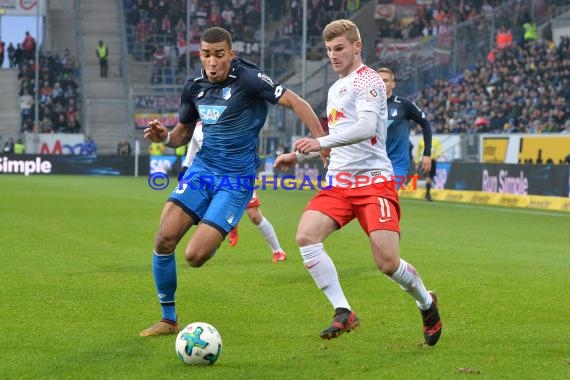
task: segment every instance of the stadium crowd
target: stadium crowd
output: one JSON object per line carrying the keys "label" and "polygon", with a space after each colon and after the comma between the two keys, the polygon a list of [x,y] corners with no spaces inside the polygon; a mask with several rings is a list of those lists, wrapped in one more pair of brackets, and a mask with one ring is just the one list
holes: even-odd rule
{"label": "stadium crowd", "polygon": [[[429,39],[453,29],[457,24],[476,19],[480,16],[484,16],[488,19],[494,18],[500,22],[507,20],[512,20],[514,28],[513,32],[514,36],[521,36],[524,32],[522,26],[532,12],[536,17],[551,15],[556,7],[567,5],[567,0],[556,0],[526,1],[516,0],[512,1],[498,0],[436,0],[424,2],[417,1],[415,5],[409,5],[410,1],[402,0],[377,0],[380,6],[385,3],[396,4],[407,4],[408,9],[412,9],[411,13],[407,11],[395,12],[378,11],[376,17],[379,21],[379,36],[384,37],[406,40],[414,39],[419,37]],[[407,5],[397,5],[402,8]]]}
{"label": "stadium crowd", "polygon": [[[504,2],[497,0],[464,0],[458,5],[449,0],[439,0],[423,5],[416,5],[413,20],[394,19],[391,23],[379,23],[383,36],[405,40],[415,38],[428,39],[449,30],[459,23],[473,20],[482,15],[493,17],[494,13],[508,11],[512,29],[508,30],[512,42],[501,49],[494,49],[486,62],[480,62],[473,65],[454,81],[437,80],[433,84],[422,89],[416,98],[418,104],[429,113],[434,133],[515,132],[558,132],[570,128],[569,113],[569,40],[564,37],[558,47],[549,40],[525,41],[523,23],[528,14],[527,3],[515,2],[515,7],[505,9]],[[210,26],[222,26],[241,39],[234,42],[240,56],[259,63],[259,36],[261,2],[257,0],[193,0],[189,1],[190,21],[190,41],[186,42],[186,0],[165,1],[161,0],[127,0],[125,4],[132,51],[135,58],[154,62],[151,84],[182,84],[186,75],[184,52],[188,50],[197,59],[200,33]],[[293,53],[291,45],[284,42],[301,35],[302,6],[299,0],[267,0],[268,19],[281,23],[282,27],[274,32],[273,38],[269,43],[272,53],[281,62],[288,62],[287,55]],[[332,0],[313,0],[308,3],[309,35],[314,34],[320,40],[320,29],[333,17],[344,16],[359,9],[366,1]]]}
{"label": "stadium crowd", "polygon": [[[81,129],[79,120],[78,87],[75,62],[70,52],[67,48],[62,56],[52,52],[39,53],[39,91],[38,98],[39,104],[38,129],[39,133],[79,133]],[[14,65],[18,67],[19,97],[21,124],[20,132],[35,132],[34,120],[35,116],[35,75],[36,65],[34,53],[27,54],[25,52],[15,54]],[[35,43],[31,51],[35,50]]]}
{"label": "stadium crowd", "polygon": [[[127,31],[130,51],[135,59],[153,62],[154,67],[151,79],[151,84],[182,84],[185,78],[186,66],[184,53],[188,51],[194,59],[192,63],[193,67],[197,67],[198,50],[200,34],[207,28],[217,26],[225,28],[235,37],[234,46],[240,56],[258,64],[260,58],[261,0],[190,0],[187,7],[187,0],[125,0],[124,7],[127,17]],[[274,53],[279,54],[278,63],[288,66],[288,58],[298,50],[291,38],[301,36],[302,5],[300,0],[266,0],[267,20],[283,24],[272,36],[273,40],[269,42]],[[369,0],[312,0],[308,2],[309,35],[313,35],[320,41],[320,33],[323,26],[341,13],[345,16],[357,10]],[[190,13],[189,42],[186,37],[187,32],[186,16],[187,9]]]}
{"label": "stadium crowd", "polygon": [[416,100],[419,106],[429,113],[434,133],[473,133],[477,132],[496,133],[523,133],[561,132],[570,128],[570,37],[562,37],[558,47],[552,41],[542,40],[532,40],[520,45],[514,45],[495,50],[488,60],[466,70],[458,81],[449,81],[440,80],[422,90]]}

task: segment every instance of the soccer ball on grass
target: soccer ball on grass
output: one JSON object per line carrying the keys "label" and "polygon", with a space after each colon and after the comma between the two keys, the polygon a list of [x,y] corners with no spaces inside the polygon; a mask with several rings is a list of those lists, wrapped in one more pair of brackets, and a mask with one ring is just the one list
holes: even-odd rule
{"label": "soccer ball on grass", "polygon": [[177,355],[182,362],[188,365],[209,365],[213,364],[218,360],[222,350],[222,342],[221,337],[216,328],[209,324],[204,322],[195,322],[188,325],[181,330],[177,336],[175,346]]}

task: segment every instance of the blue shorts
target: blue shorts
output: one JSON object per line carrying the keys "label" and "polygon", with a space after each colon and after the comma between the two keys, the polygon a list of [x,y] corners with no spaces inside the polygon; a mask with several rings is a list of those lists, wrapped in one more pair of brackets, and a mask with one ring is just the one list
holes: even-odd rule
{"label": "blue shorts", "polygon": [[394,177],[394,181],[397,191],[403,185],[405,185],[408,181],[407,174],[408,176],[408,168],[400,167],[393,167]]}
{"label": "blue shorts", "polygon": [[198,168],[190,167],[187,171],[175,190],[171,194],[168,200],[178,205],[197,222],[205,223],[217,229],[224,236],[238,224],[253,194],[254,182],[253,177],[241,177],[221,175],[214,175]]}

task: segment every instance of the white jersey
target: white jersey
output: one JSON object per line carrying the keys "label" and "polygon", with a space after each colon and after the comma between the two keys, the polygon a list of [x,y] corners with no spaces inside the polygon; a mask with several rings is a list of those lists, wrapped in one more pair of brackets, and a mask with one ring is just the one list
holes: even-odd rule
{"label": "white jersey", "polygon": [[196,155],[200,150],[202,146],[204,136],[203,135],[202,126],[202,122],[198,122],[195,127],[192,138],[188,145],[187,153],[184,161],[183,162],[182,166],[189,167],[192,163]]}
{"label": "white jersey", "polygon": [[[327,112],[329,131],[330,136],[338,133],[348,126],[355,124],[358,120],[357,113],[361,111],[374,112],[380,117],[376,128],[375,136],[370,139],[349,145],[332,148],[327,175],[327,183],[331,183],[328,178],[332,176],[332,185],[340,187],[359,187],[392,180],[393,172],[391,163],[387,155],[386,146],[387,124],[387,99],[385,86],[379,75],[369,67],[363,65],[345,77],[339,79],[329,88],[327,104]],[[359,176],[357,181],[355,176]]]}

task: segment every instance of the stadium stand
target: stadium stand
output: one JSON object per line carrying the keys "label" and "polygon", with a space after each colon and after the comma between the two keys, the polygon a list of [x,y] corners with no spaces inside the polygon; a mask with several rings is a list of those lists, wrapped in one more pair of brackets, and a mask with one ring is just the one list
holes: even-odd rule
{"label": "stadium stand", "polygon": [[[302,9],[300,0],[266,0],[265,35],[265,69],[295,92],[302,94],[302,85],[306,85],[306,97],[321,117],[327,88],[335,78],[325,56],[320,34],[323,25],[335,18],[351,18],[360,25],[366,49],[365,62],[372,67],[389,66],[396,72],[398,94],[413,97],[432,117],[435,133],[458,133],[557,132],[569,130],[568,37],[554,36],[548,24],[566,3],[558,0],[525,1],[463,0],[458,7],[450,0],[425,1],[413,0],[312,0],[308,2],[308,23],[307,72],[302,79],[301,54]],[[43,46],[41,64],[55,69],[45,78],[40,76],[40,131],[90,134],[97,141],[101,152],[114,152],[118,141],[126,137],[132,141],[141,137],[142,126],[149,116],[175,120],[180,87],[187,74],[185,52],[191,52],[190,68],[199,67],[198,50],[200,33],[207,27],[220,25],[234,32],[234,45],[239,55],[259,64],[261,56],[261,2],[257,0],[125,0],[118,3],[112,0],[88,1],[55,0],[50,2],[47,23],[50,46]],[[20,69],[16,100],[23,108],[18,126],[13,131],[0,130],[4,136],[17,136],[18,131],[32,131],[33,90],[30,86],[30,62],[26,61]],[[289,115],[271,111],[265,137],[287,144],[292,135],[304,134],[301,128],[291,133]],[[94,45],[100,38],[110,45],[110,76],[107,81],[99,78]],[[497,34],[502,25],[513,38],[504,49],[497,49]],[[63,69],[57,60],[64,56],[66,46],[76,58],[72,69]],[[186,42],[187,6],[190,13],[189,38]],[[60,101],[53,103],[53,94],[64,93]],[[68,126],[67,117],[78,121]],[[9,83],[7,76],[1,83]]]}
{"label": "stadium stand", "polygon": [[[43,133],[80,133],[80,112],[78,88],[79,88],[77,72],[71,52],[67,49],[61,58],[57,53],[43,52],[39,55],[39,118],[38,132]],[[35,64],[34,55],[16,61],[19,69],[18,73],[21,121],[20,126],[20,132],[35,132],[34,122],[35,88]]]}
{"label": "stadium stand", "polygon": [[570,127],[570,90],[568,86],[570,82],[570,36],[562,37],[557,47],[552,41],[538,40],[497,50],[492,61],[483,61],[466,70],[461,76],[453,81],[440,80],[421,90],[417,100],[418,105],[430,114],[433,130],[437,133],[509,133],[524,132],[528,133],[561,132]]}
{"label": "stadium stand", "polygon": [[[192,59],[191,69],[199,67],[198,56],[199,39],[202,31],[213,26],[220,26],[229,30],[235,38],[234,47],[240,56],[260,65],[261,37],[261,2],[257,0],[195,0],[191,1],[177,0],[168,2],[160,1],[125,0],[123,4],[127,20],[127,37],[129,51],[135,60],[153,62],[153,67],[150,81],[153,86],[168,85],[182,85],[186,74],[185,52],[190,52]],[[271,67],[272,76],[277,76],[290,69],[291,56],[300,55],[300,40],[302,28],[302,10],[300,2],[295,0],[269,0],[267,6],[270,37],[268,45],[272,54],[267,58],[266,67]],[[308,3],[308,51],[308,59],[318,59],[322,58],[320,35],[323,26],[331,20],[337,18],[348,17],[368,1],[315,0]],[[186,11],[190,12],[189,42],[186,38]]]}

